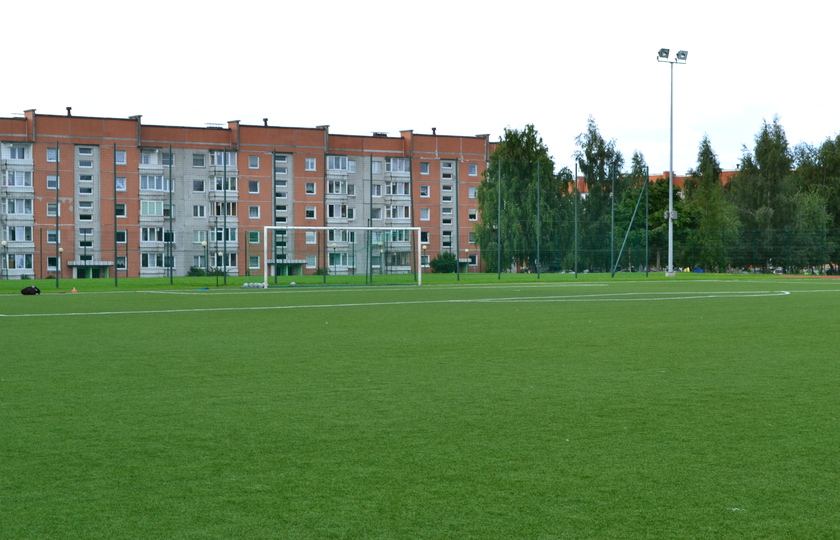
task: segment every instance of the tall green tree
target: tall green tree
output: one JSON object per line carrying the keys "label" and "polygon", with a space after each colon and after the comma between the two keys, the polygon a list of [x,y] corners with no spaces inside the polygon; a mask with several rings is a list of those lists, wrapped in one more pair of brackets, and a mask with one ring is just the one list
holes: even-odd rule
{"label": "tall green tree", "polygon": [[685,199],[682,205],[684,217],[693,221],[690,227],[689,250],[690,264],[699,265],[705,268],[715,268],[723,272],[737,254],[727,249],[724,243],[736,246],[740,232],[740,224],[737,207],[729,199],[721,180],[722,170],[717,156],[713,150],[708,136],[704,136],[700,144],[697,159],[697,167],[691,171],[685,185]]}
{"label": "tall green tree", "polygon": [[574,156],[584,177],[587,193],[581,204],[581,216],[582,260],[584,267],[607,270],[613,257],[610,251],[612,199],[619,201],[625,188],[621,172],[624,162],[622,154],[618,151],[614,140],[607,141],[601,135],[594,117],[589,116],[586,131],[576,137],[577,149]]}
{"label": "tall green tree", "polygon": [[794,148],[794,159],[796,167],[793,174],[795,178],[798,189],[821,195],[826,202],[826,210],[831,216],[830,227],[840,227],[840,135],[833,139],[829,138],[817,147],[804,143]]}
{"label": "tall green tree", "polygon": [[485,267],[490,271],[495,271],[500,258],[503,271],[513,265],[533,268],[538,261],[550,258],[551,243],[547,241],[559,234],[559,221],[555,215],[561,204],[563,182],[554,174],[554,162],[546,146],[533,125],[529,124],[521,130],[507,128],[502,139],[495,149],[478,190],[479,220],[475,227],[476,241],[480,247]]}
{"label": "tall green tree", "polygon": [[789,146],[785,132],[777,117],[770,123],[765,121],[755,139],[755,146],[752,153],[744,146],[739,172],[732,178],[729,186],[733,201],[737,206],[745,237],[752,239],[752,258],[758,266],[766,266],[774,256],[778,258],[778,246],[786,245],[789,240],[787,229],[793,226],[794,220],[796,186],[791,173],[793,154]]}

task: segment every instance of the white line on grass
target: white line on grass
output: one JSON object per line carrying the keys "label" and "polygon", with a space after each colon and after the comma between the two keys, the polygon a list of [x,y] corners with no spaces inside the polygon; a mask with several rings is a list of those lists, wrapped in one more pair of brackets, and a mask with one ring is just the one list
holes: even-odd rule
{"label": "white line on grass", "polygon": [[[472,299],[432,300],[359,303],[298,305],[206,308],[155,310],[88,312],[25,314],[6,314],[2,317],[51,317],[97,315],[118,315],[213,312],[328,308],[378,306],[466,303],[501,303],[518,302],[525,303],[548,302],[583,302],[688,300],[715,298],[729,298],[783,296],[789,295],[790,291],[735,291],[733,292],[719,292],[690,295],[683,293],[626,293],[538,297],[519,297]],[[665,296],[643,297],[656,294]]]}

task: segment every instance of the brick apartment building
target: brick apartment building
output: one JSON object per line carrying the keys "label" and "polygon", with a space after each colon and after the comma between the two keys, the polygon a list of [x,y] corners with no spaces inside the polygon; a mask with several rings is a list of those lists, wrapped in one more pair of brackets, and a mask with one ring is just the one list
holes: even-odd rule
{"label": "brick apartment building", "polygon": [[[423,264],[442,252],[455,252],[463,268],[476,267],[481,257],[472,232],[478,216],[476,191],[493,147],[488,136],[450,136],[402,131],[398,137],[376,132],[370,136],[330,134],[328,126],[304,128],[241,124],[237,121],[201,127],[143,125],[140,115],[124,119],[72,116],[69,107],[66,115],[41,115],[32,110],[0,121],[0,224],[3,243],[2,276],[44,278],[58,274],[61,278],[142,277],[185,275],[191,267],[210,269],[224,268],[228,275],[261,275],[267,264],[270,275],[308,274],[327,264],[337,273],[360,273],[356,237],[341,230],[343,226],[422,227]],[[409,242],[395,235],[364,261],[370,267],[395,269],[411,265]],[[319,246],[309,251],[289,245],[292,237],[275,237],[272,254],[263,260],[263,227],[267,225],[327,227],[296,241]]]}

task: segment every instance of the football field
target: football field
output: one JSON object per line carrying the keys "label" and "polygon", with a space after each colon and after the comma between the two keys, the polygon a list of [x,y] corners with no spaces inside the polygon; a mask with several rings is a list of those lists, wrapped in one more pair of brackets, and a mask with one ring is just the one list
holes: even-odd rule
{"label": "football field", "polygon": [[740,278],[687,279],[496,282],[380,287],[284,287],[268,289],[173,289],[0,296],[0,538],[834,538],[840,535],[840,280],[786,277]]}

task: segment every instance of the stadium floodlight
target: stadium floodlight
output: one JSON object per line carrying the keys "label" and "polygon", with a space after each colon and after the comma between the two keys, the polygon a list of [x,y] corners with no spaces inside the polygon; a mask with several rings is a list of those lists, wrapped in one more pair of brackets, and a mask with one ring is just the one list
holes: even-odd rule
{"label": "stadium floodlight", "polygon": [[675,276],[673,255],[674,233],[673,229],[674,223],[677,217],[677,212],[674,211],[673,188],[674,175],[673,156],[673,150],[674,146],[673,139],[674,86],[673,67],[675,63],[686,63],[688,51],[684,50],[680,50],[673,61],[668,59],[670,49],[663,48],[659,50],[657,61],[670,63],[670,160],[669,183],[669,208],[665,215],[668,222],[668,266],[666,272],[666,276],[671,277]]}

